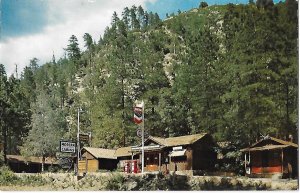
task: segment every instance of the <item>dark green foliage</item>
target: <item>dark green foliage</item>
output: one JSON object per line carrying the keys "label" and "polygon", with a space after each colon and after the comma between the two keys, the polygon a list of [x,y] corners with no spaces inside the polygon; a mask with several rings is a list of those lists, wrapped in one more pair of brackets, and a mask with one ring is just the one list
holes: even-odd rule
{"label": "dark green foliage", "polygon": [[207,2],[201,2],[199,6],[199,8],[203,8],[208,7],[208,6]]}
{"label": "dark green foliage", "polygon": [[66,49],[69,59],[71,59],[73,61],[79,60],[80,58],[80,50],[78,46],[79,45],[78,42],[77,37],[74,35],[72,35],[69,40],[69,44],[67,48]]}

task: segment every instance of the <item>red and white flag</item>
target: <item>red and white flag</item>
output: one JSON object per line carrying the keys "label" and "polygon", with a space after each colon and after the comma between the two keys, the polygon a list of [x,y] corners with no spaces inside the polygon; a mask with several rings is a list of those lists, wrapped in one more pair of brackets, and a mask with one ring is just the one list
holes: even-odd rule
{"label": "red and white flag", "polygon": [[134,106],[134,122],[137,124],[139,124],[143,122],[143,112],[144,114],[143,109],[144,104],[143,102],[139,104],[136,104],[135,108]]}

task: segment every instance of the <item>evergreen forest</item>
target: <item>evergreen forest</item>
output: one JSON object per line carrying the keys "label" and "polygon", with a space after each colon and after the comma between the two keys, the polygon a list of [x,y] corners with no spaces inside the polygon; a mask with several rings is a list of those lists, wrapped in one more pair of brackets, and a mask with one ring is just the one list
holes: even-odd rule
{"label": "evergreen forest", "polygon": [[84,133],[92,132],[92,147],[115,148],[139,144],[141,140],[136,133],[138,127],[133,121],[133,107],[136,100],[145,101],[145,128],[151,136],[170,137],[206,132],[211,134],[216,141],[229,141],[233,143],[236,151],[251,144],[266,135],[286,139],[291,134],[296,141],[298,137],[298,1],[288,0],[275,4],[270,1],[258,0],[255,4],[252,0],[247,4],[208,5],[204,2],[199,3],[199,7],[188,11],[167,14],[166,19],[162,20],[157,13],[148,12],[141,6],[126,7],[120,16],[115,11],[109,24],[102,37],[93,37],[88,33],[83,34],[85,50],[80,49],[77,37],[72,34],[65,48],[65,55],[59,59],[54,56],[51,61],[41,65],[38,58],[32,58],[19,76],[6,74],[4,64],[0,64],[0,121],[1,143],[4,148],[2,154],[20,154],[26,156],[55,156],[59,149],[60,139],[76,141],[78,108],[82,109],[80,116],[80,130]]}

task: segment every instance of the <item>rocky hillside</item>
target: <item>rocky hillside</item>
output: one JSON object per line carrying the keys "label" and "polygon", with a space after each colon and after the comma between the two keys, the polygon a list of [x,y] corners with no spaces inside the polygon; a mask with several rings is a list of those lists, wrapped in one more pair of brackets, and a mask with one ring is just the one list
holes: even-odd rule
{"label": "rocky hillside", "polygon": [[[186,12],[174,14],[162,21],[156,13],[148,12],[141,7],[125,8],[121,16],[113,13],[111,25],[106,28],[103,36],[99,39],[88,34],[84,34],[85,50],[79,50],[77,36],[70,36],[65,57],[57,59],[54,55],[51,63],[39,64],[38,59],[31,59],[29,67],[25,68],[21,79],[12,78],[8,79],[5,74],[5,69],[1,67],[1,79],[5,89],[1,89],[1,99],[6,103],[5,117],[17,117],[14,121],[3,119],[7,130],[1,128],[7,152],[42,156],[41,154],[53,155],[57,152],[58,142],[61,138],[71,140],[76,139],[78,108],[84,110],[80,114],[80,128],[82,132],[92,132],[92,146],[110,148],[137,144],[141,141],[136,135],[137,126],[132,121],[133,115],[132,108],[136,100],[145,101],[145,127],[151,135],[163,137],[184,135],[205,132],[211,133],[217,141],[232,141],[236,151],[258,139],[262,135],[269,135],[281,138],[291,135],[297,140],[297,89],[298,49],[297,45],[298,33],[297,1],[292,0],[275,4],[253,3],[237,5],[232,4],[211,6],[204,5]],[[43,148],[36,149],[37,144],[44,144]]]}

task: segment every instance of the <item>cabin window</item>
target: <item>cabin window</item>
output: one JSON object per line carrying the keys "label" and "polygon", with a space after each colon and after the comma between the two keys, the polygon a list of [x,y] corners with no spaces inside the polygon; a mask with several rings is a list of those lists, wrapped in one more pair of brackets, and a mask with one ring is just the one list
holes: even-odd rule
{"label": "cabin window", "polygon": [[185,162],[187,160],[187,156],[177,156],[175,157],[171,157],[171,161],[174,162]]}
{"label": "cabin window", "polygon": [[277,151],[275,151],[271,153],[270,157],[273,159],[279,159],[280,157],[280,153]]}
{"label": "cabin window", "polygon": [[149,165],[158,165],[158,154],[148,154],[146,157],[146,164]]}

